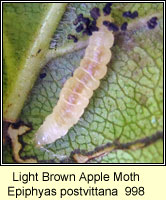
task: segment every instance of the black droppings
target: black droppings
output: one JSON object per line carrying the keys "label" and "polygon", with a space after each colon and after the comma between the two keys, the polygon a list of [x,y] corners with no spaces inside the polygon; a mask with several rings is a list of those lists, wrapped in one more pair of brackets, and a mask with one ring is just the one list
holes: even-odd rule
{"label": "black droppings", "polygon": [[110,5],[106,4],[106,5],[103,9],[103,11],[105,16],[110,14],[111,13],[111,9]]}
{"label": "black droppings", "polygon": [[139,12],[135,11],[131,14],[130,18],[132,19],[136,19],[134,18],[138,17],[138,13]]}
{"label": "black droppings", "polygon": [[110,22],[108,21],[103,21],[103,26],[104,24],[107,28],[109,26]]}
{"label": "black droppings", "polygon": [[81,22],[83,19],[84,18],[82,13],[80,14],[79,14],[77,18],[78,22]]}
{"label": "black droppings", "polygon": [[91,32],[94,32],[99,30],[99,28],[98,27],[94,25],[90,25],[89,28]]}
{"label": "black droppings", "polygon": [[128,24],[129,23],[125,22],[121,25],[121,30],[124,31],[128,30],[127,29]]}
{"label": "black droppings", "polygon": [[42,79],[46,77],[46,73],[41,73],[40,76],[41,80]]}
{"label": "black droppings", "polygon": [[124,14],[121,16],[128,18],[126,17],[130,17],[132,13],[130,12],[132,11],[127,11],[122,13]]}
{"label": "black droppings", "polygon": [[84,22],[86,26],[89,26],[90,22],[91,22],[89,18],[85,18],[85,16],[82,20],[82,22]]}
{"label": "black droppings", "polygon": [[90,11],[90,13],[91,17],[95,20],[97,20],[100,15],[100,11],[99,8],[95,7]]}
{"label": "black droppings", "polygon": [[147,22],[148,27],[149,29],[153,29],[157,26],[149,22]]}
{"label": "black droppings", "polygon": [[83,32],[83,34],[88,34],[86,35],[90,36],[92,35],[92,31],[88,28],[86,28]]}
{"label": "black droppings", "polygon": [[78,40],[76,36],[69,34],[67,38],[70,40],[73,40],[74,43],[78,42]]}
{"label": "black droppings", "polygon": [[152,23],[156,23],[158,19],[157,17],[152,17],[149,21]]}
{"label": "black droppings", "polygon": [[94,20],[90,23],[95,26],[96,26],[96,20]]}
{"label": "black droppings", "polygon": [[89,29],[87,29],[86,32],[88,36],[91,36],[92,35],[92,31]]}
{"label": "black droppings", "polygon": [[156,17],[152,17],[147,23],[149,29],[154,29],[157,25],[158,23],[157,22],[158,18]]}
{"label": "black droppings", "polygon": [[108,30],[116,32],[120,30],[119,29],[117,25],[108,21],[103,21],[103,25],[105,25],[108,29]]}
{"label": "black droppings", "polygon": [[41,50],[40,48],[37,53],[38,55],[41,51]]}
{"label": "black droppings", "polygon": [[123,13],[122,16],[126,18],[129,17],[127,18],[136,19],[134,18],[138,17],[138,13],[139,12],[135,11],[132,13],[131,11],[127,11]]}
{"label": "black droppings", "polygon": [[[81,22],[79,21],[83,22],[76,27],[76,32],[80,32],[83,31],[83,35],[85,35],[85,34],[89,36],[93,35],[92,34],[92,32],[98,31],[99,29],[96,25],[96,20],[99,15],[100,17],[100,12],[99,12],[100,10],[99,9],[95,7],[95,9],[94,7],[91,11],[91,15],[93,18],[93,20],[91,20],[87,17],[83,17],[83,14],[81,14],[77,17],[77,21]],[[73,35],[69,34],[68,37],[68,39],[71,39],[75,41],[73,42],[77,42],[77,38]]]}
{"label": "black droppings", "polygon": [[119,29],[118,26],[113,23],[110,23],[108,27],[108,30],[116,32],[120,30]]}
{"label": "black droppings", "polygon": [[78,32],[78,33],[82,31],[84,28],[83,24],[81,24],[76,28],[76,32]]}
{"label": "black droppings", "polygon": [[75,44],[76,42],[77,44],[78,40],[75,36],[73,40]]}

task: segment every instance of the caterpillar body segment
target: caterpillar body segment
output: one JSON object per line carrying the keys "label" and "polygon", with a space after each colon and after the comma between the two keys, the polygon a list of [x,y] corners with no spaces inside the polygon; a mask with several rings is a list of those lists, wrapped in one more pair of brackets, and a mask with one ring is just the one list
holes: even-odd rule
{"label": "caterpillar body segment", "polygon": [[84,58],[81,60],[80,65],[75,71],[72,77],[67,80],[62,89],[60,95],[59,100],[57,104],[54,108],[52,113],[46,117],[45,121],[38,130],[35,135],[36,145],[40,146],[51,143],[65,135],[72,126],[77,123],[79,119],[84,112],[84,110],[89,103],[89,99],[93,96],[93,91],[99,87],[100,83],[100,79],[104,77],[107,71],[107,65],[111,58],[111,53],[110,49],[114,42],[114,36],[112,32],[107,29],[103,24],[103,20],[108,20],[108,16],[102,16],[98,18],[97,25],[99,27],[99,31],[95,32],[90,36],[89,40],[89,44],[86,49]]}

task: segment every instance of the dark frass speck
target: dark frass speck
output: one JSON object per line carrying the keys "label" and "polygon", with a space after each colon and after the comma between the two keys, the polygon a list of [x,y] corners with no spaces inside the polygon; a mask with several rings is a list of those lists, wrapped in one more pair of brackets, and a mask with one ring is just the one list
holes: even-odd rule
{"label": "dark frass speck", "polygon": [[99,8],[95,7],[90,11],[90,13],[91,17],[95,20],[97,20],[100,15],[100,11]]}
{"label": "dark frass speck", "polygon": [[129,23],[125,22],[121,25],[121,30],[124,31],[128,30],[127,29],[128,24]]}
{"label": "dark frass speck", "polygon": [[139,12],[135,11],[131,14],[130,18],[132,19],[136,19],[134,18],[138,17],[138,13]]}
{"label": "dark frass speck", "polygon": [[103,25],[104,25],[108,27],[110,23],[109,21],[103,21]]}
{"label": "dark frass speck", "polygon": [[135,11],[133,13],[130,11],[125,11],[127,12],[123,12],[122,16],[126,18],[136,19],[134,18],[138,17],[138,13],[139,12]]}
{"label": "dark frass speck", "polygon": [[90,19],[85,17],[82,19],[82,23],[83,21],[85,25],[88,26],[89,26],[90,22]]}
{"label": "dark frass speck", "polygon": [[85,34],[89,36],[93,35],[92,34],[92,31],[88,28],[86,28],[83,32],[83,34]]}
{"label": "dark frass speck", "polygon": [[83,24],[81,24],[76,28],[76,32],[78,32],[78,33],[82,31],[84,28]]}
{"label": "dark frass speck", "polygon": [[108,27],[108,30],[116,32],[120,30],[119,29],[118,26],[113,23],[110,23]]}
{"label": "dark frass speck", "polygon": [[41,80],[42,79],[46,77],[46,73],[41,73],[40,76]]}
{"label": "dark frass speck", "polygon": [[152,17],[147,23],[149,29],[154,29],[157,25],[158,23],[157,22],[158,18],[156,17]]}
{"label": "dark frass speck", "polygon": [[111,12],[111,7],[106,4],[106,5],[103,9],[104,14],[105,16],[110,14]]}
{"label": "dark frass speck", "polygon": [[122,16],[126,18],[131,16],[131,11],[125,11],[127,12],[123,12]]}

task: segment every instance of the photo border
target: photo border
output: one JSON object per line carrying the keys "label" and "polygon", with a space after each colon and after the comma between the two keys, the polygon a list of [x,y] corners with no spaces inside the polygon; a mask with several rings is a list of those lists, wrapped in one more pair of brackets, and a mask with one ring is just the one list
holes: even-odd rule
{"label": "photo border", "polygon": [[[164,135],[163,142],[163,163],[135,163],[108,163],[87,163],[83,164],[75,163],[56,163],[50,163],[46,164],[42,163],[43,164],[37,163],[22,164],[8,163],[3,163],[3,135],[2,137],[3,129],[3,81],[3,68],[2,70],[3,62],[3,35],[3,3],[33,3],[82,3],[106,3],[111,2],[109,1],[96,1],[98,2],[90,1],[69,1],[71,2],[65,1],[1,1],[1,42],[2,40],[1,47],[1,95],[1,143],[1,161],[0,165],[3,166],[166,166],[165,161],[165,134]],[[124,3],[163,3],[163,34],[164,32],[163,39],[163,59],[163,71],[164,69],[163,78],[163,99],[165,100],[165,52],[165,1],[117,1],[111,1],[112,2],[119,3],[123,2]],[[164,132],[165,133],[165,126],[164,122],[165,118],[165,102],[164,100],[163,107],[163,134]]]}

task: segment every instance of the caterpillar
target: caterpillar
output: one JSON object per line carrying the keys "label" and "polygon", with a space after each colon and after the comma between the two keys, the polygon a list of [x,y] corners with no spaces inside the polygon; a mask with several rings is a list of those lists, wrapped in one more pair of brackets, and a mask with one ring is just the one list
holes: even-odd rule
{"label": "caterpillar", "polygon": [[105,75],[107,71],[107,65],[111,58],[111,53],[110,49],[113,45],[114,39],[113,31],[111,31],[105,26],[103,22],[112,22],[112,18],[103,14],[96,20],[96,26],[98,27],[98,31],[93,32],[93,33],[89,38],[89,43],[85,51],[84,58],[81,60],[80,65],[75,71],[72,77],[68,79],[61,90],[59,99],[51,114],[47,116],[44,122],[37,131],[35,135],[35,141],[38,146],[49,144],[55,141],[65,135],[72,126],[78,122],[89,102],[89,101],[93,94],[93,91],[97,89],[100,85],[100,81]]}

